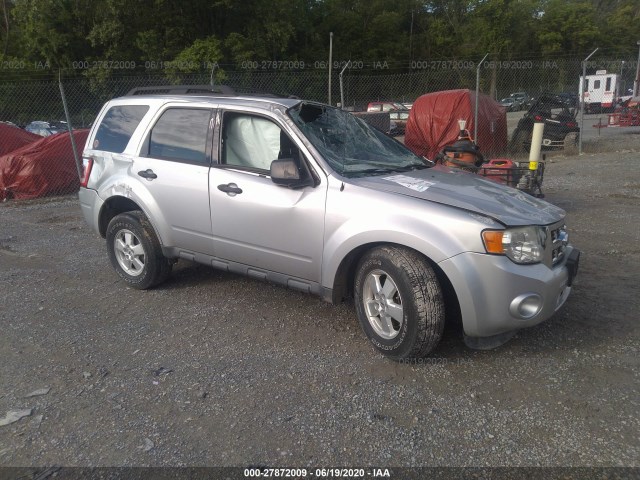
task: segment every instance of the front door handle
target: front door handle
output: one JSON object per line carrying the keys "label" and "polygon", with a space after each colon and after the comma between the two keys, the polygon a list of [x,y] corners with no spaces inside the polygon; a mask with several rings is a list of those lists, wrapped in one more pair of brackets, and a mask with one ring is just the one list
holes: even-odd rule
{"label": "front door handle", "polygon": [[157,175],[151,169],[147,169],[147,170],[140,171],[139,170],[138,175],[142,177],[150,180],[158,178],[157,177]]}
{"label": "front door handle", "polygon": [[240,194],[244,191],[240,188],[234,183],[230,183],[228,184],[222,184],[217,187],[220,191],[227,193],[230,196],[235,196],[236,194]]}

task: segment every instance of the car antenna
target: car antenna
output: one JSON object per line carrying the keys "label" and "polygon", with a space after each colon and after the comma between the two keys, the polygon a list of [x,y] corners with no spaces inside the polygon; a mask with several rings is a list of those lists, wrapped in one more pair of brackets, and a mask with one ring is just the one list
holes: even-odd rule
{"label": "car antenna", "polygon": [[77,169],[80,180],[83,175],[83,171],[74,137],[73,132],[71,121],[63,85],[61,79],[61,70],[59,70],[59,87],[63,104],[63,106],[67,123],[67,127],[69,132],[71,143],[72,148]]}

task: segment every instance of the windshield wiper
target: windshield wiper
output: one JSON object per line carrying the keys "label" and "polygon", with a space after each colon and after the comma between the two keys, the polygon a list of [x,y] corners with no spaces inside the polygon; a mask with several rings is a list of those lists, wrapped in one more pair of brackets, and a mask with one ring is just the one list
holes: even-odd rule
{"label": "windshield wiper", "polygon": [[394,171],[399,171],[397,172],[404,171],[420,170],[422,169],[431,167],[433,165],[428,165],[424,163],[417,163],[409,165],[395,168],[394,167]]}
{"label": "windshield wiper", "polygon": [[395,169],[391,168],[370,168],[368,169],[356,170],[350,171],[348,170],[344,173],[355,174],[379,174],[390,173],[396,171]]}
{"label": "windshield wiper", "polygon": [[395,166],[371,168],[359,170],[348,171],[348,173],[353,174],[361,175],[372,174],[378,174],[393,173],[404,172],[423,169],[429,167],[425,164],[410,164],[412,165],[400,166]]}

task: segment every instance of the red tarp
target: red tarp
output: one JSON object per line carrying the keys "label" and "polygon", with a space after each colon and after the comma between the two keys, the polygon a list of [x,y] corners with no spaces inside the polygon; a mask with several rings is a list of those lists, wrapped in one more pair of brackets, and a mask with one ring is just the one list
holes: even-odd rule
{"label": "red tarp", "polygon": [[20,128],[4,123],[0,122],[0,156],[4,155],[24,146],[34,142],[42,138],[41,136],[26,131]]}
{"label": "red tarp", "polygon": [[[417,99],[413,104],[406,127],[404,143],[410,149],[418,155],[433,159],[445,146],[453,144],[457,140],[460,130],[457,120],[466,120],[466,128],[473,136],[474,126],[475,92],[465,89],[459,89],[425,94]],[[475,140],[484,156],[493,153],[501,153],[505,151],[507,146],[507,134],[506,109],[489,97],[481,94],[478,103],[478,136]]]}
{"label": "red tarp", "polygon": [[[10,153],[0,157],[0,201],[8,198],[23,199],[29,199],[50,195],[71,193],[79,189],[79,179],[70,139],[70,133],[66,132],[47,137],[25,146]],[[80,154],[90,130],[79,130],[74,132],[75,141]]]}

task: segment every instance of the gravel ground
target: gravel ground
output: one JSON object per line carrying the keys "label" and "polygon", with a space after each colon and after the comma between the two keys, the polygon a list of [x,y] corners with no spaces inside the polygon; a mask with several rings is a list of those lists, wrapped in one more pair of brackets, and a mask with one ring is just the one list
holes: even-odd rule
{"label": "gravel ground", "polygon": [[583,251],[579,275],[566,306],[548,322],[521,332],[509,343],[492,351],[472,351],[463,345],[459,328],[448,327],[443,342],[426,362],[411,365],[394,363],[375,353],[361,332],[351,304],[332,306],[314,297],[181,261],[165,286],[142,292],[126,288],[109,266],[104,242],[83,223],[76,198],[0,204],[0,327],[0,419],[11,410],[29,409],[30,415],[0,428],[0,466],[218,466],[241,465],[304,466],[640,466],[639,369],[640,326],[640,136],[622,134],[613,146],[617,153],[549,157],[543,186],[548,200],[566,209],[571,240]]}

